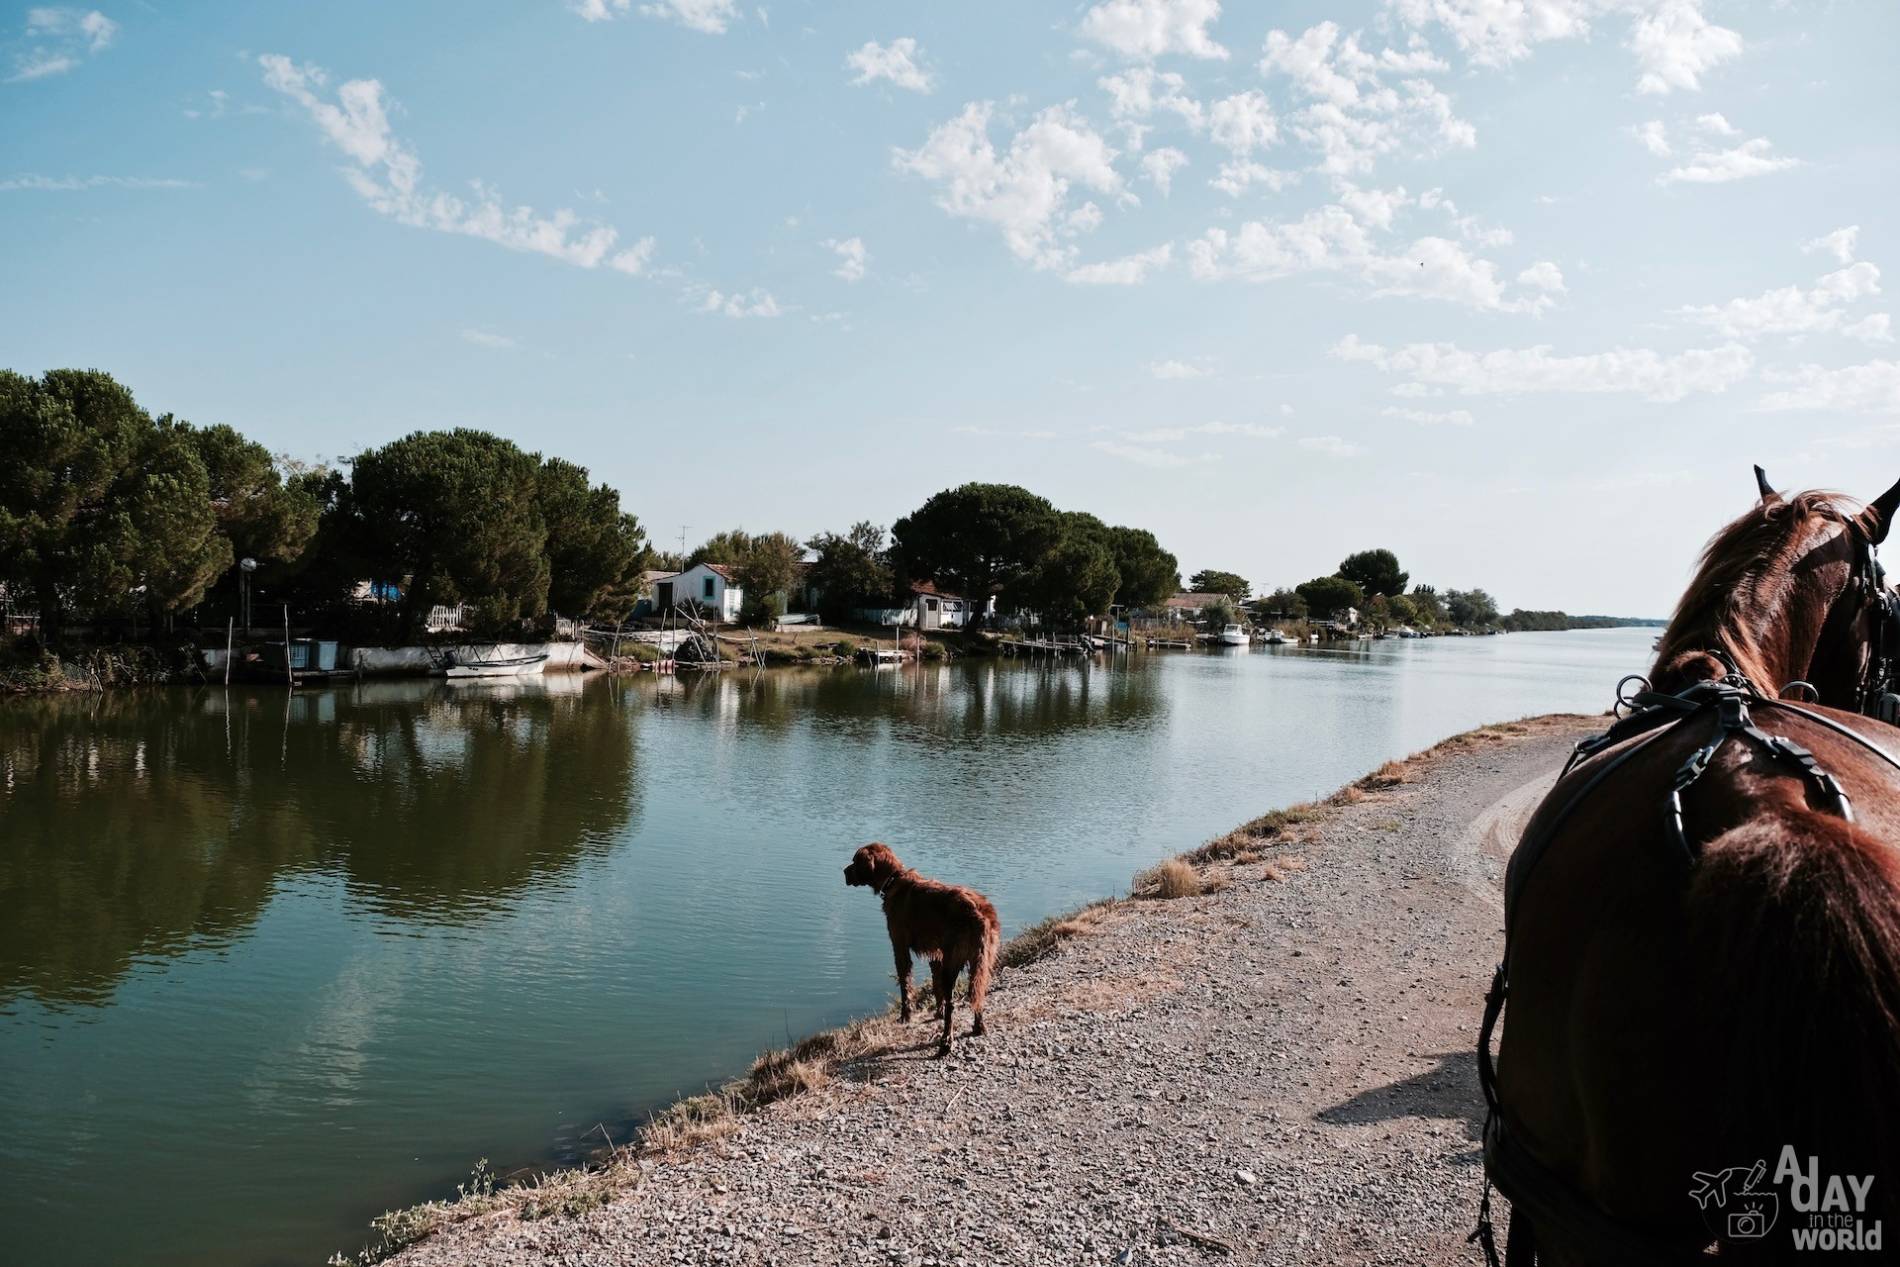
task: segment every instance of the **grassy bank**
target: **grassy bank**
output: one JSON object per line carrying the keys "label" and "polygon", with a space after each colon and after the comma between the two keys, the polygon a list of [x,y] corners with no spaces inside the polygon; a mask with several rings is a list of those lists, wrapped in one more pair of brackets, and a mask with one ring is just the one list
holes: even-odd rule
{"label": "grassy bank", "polygon": [[142,644],[120,644],[86,648],[57,654],[26,638],[0,652],[0,693],[12,694],[98,691],[113,688],[203,681],[195,653],[188,647],[160,647]]}
{"label": "grassy bank", "polygon": [[[387,1213],[371,1224],[378,1240],[354,1257],[339,1254],[331,1261],[341,1267],[375,1263],[451,1224],[506,1209],[523,1221],[572,1217],[606,1204],[618,1194],[637,1189],[655,1170],[742,1129],[748,1117],[772,1105],[853,1075],[853,1067],[915,1040],[914,1028],[898,1024],[895,1004],[889,1009],[761,1055],[744,1076],[672,1104],[652,1115],[632,1142],[602,1153],[591,1165],[550,1173],[529,1173],[500,1184],[483,1162],[453,1197]],[[1426,777],[1438,758],[1506,744],[1537,732],[1542,723],[1535,719],[1483,727],[1446,740],[1428,750],[1385,765],[1319,800],[1270,811],[1135,876],[1129,895],[1101,899],[1023,929],[1002,948],[998,961],[1002,985],[1009,975],[1060,953],[1065,944],[1101,933],[1116,921],[1139,918],[1156,903],[1206,893],[1239,882],[1279,883],[1304,870],[1317,830],[1342,810],[1366,798]],[[926,989],[918,989],[914,1002],[927,1009]]]}

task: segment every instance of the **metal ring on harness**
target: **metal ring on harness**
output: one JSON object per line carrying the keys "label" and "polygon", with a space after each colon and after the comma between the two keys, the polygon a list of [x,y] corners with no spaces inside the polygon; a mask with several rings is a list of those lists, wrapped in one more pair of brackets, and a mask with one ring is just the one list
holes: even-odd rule
{"label": "metal ring on harness", "polygon": [[[1776,698],[1785,700],[1793,699],[1797,702],[1820,703],[1820,695],[1818,689],[1809,681],[1796,679],[1783,685]],[[1790,693],[1798,688],[1806,694],[1792,697]]]}
{"label": "metal ring on harness", "polygon": [[[1651,692],[1653,688],[1649,679],[1641,674],[1630,674],[1619,680],[1616,687],[1615,700],[1612,711],[1620,717],[1628,714],[1624,711],[1634,712],[1638,706],[1637,701],[1640,696]],[[1625,693],[1625,687],[1632,683],[1640,684],[1640,690]]]}

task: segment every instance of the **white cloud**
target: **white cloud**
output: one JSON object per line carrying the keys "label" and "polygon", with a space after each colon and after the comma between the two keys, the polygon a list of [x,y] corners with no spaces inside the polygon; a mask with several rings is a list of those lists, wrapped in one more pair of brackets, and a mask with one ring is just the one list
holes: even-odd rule
{"label": "white cloud", "polygon": [[1539,261],[1519,273],[1517,280],[1521,284],[1553,294],[1565,293],[1566,287],[1561,271],[1556,264],[1549,261]]}
{"label": "white cloud", "polygon": [[1841,228],[1820,237],[1804,242],[1801,247],[1804,253],[1823,251],[1832,255],[1843,265],[1850,263],[1855,259],[1859,229],[1858,224]]}
{"label": "white cloud", "polygon": [[933,87],[933,77],[917,63],[918,42],[912,37],[899,37],[884,47],[871,40],[845,58],[847,67],[858,72],[852,83],[860,86],[880,80],[888,81],[896,87],[919,93],[929,93]]}
{"label": "white cloud", "polygon": [[25,16],[26,44],[13,53],[13,71],[3,82],[24,83],[68,73],[81,65],[85,58],[102,52],[112,44],[120,28],[118,23],[98,11],[59,7],[34,7],[27,10]]}
{"label": "white cloud", "polygon": [[1339,193],[1340,202],[1362,223],[1381,230],[1390,230],[1398,213],[1414,201],[1403,187],[1390,190],[1371,189],[1362,190],[1346,182],[1341,182]]}
{"label": "white cloud", "polygon": [[1437,25],[1448,31],[1473,63],[1500,67],[1530,56],[1536,44],[1588,38],[1593,18],[1627,13],[1632,19],[1627,44],[1639,67],[1638,91],[1647,94],[1699,88],[1701,74],[1739,55],[1744,45],[1738,33],[1709,23],[1702,13],[1702,0],[1390,0],[1390,6],[1404,24],[1418,31]]}
{"label": "white cloud", "polygon": [[[723,34],[730,23],[740,16],[734,0],[660,0],[639,5],[638,11],[642,16],[675,22],[690,29],[710,34]],[[570,0],[570,8],[586,21],[595,22],[608,20],[633,8],[633,0]]]}
{"label": "white cloud", "polygon": [[1725,151],[1699,151],[1689,161],[1669,171],[1659,178],[1662,183],[1722,183],[1783,170],[1797,166],[1801,160],[1770,153],[1773,144],[1765,137],[1757,137]]}
{"label": "white cloud", "polygon": [[1191,272],[1200,280],[1234,279],[1263,282],[1305,273],[1342,272],[1373,285],[1375,295],[1437,298],[1480,309],[1537,313],[1552,305],[1548,292],[1522,297],[1509,295],[1494,263],[1471,254],[1462,244],[1436,236],[1421,237],[1402,249],[1386,252],[1376,246],[1367,230],[1344,206],[1330,205],[1313,210],[1296,222],[1247,221],[1234,230],[1214,226],[1187,246]]}
{"label": "white cloud", "polygon": [[1206,28],[1220,17],[1220,0],[1107,0],[1086,11],[1079,30],[1084,37],[1132,58],[1153,59],[1173,52],[1204,59],[1227,59],[1229,51],[1212,39]]}
{"label": "white cloud", "polygon": [[867,275],[868,251],[861,239],[855,236],[844,240],[828,240],[823,244],[838,256],[839,263],[833,274],[851,284],[860,281]]}
{"label": "white cloud", "polygon": [[732,318],[774,318],[783,314],[784,310],[770,293],[762,289],[756,288],[746,292],[725,293],[715,289],[709,289],[701,301],[699,310],[704,313],[716,313]]}
{"label": "white cloud", "polygon": [[517,346],[516,340],[512,337],[480,329],[471,328],[460,331],[460,336],[463,340],[480,347],[491,349],[511,349]]}
{"label": "white cloud", "polygon": [[1433,411],[1393,406],[1388,406],[1381,410],[1382,416],[1410,421],[1425,425],[1439,425],[1472,426],[1475,420],[1470,412],[1463,410]]}
{"label": "white cloud", "polygon": [[1196,436],[1233,436],[1256,439],[1276,439],[1284,434],[1282,428],[1249,423],[1232,423],[1217,421],[1187,426],[1154,428],[1125,434],[1127,440],[1144,443],[1173,443]]}
{"label": "white cloud", "polygon": [[1257,90],[1249,90],[1213,102],[1208,109],[1209,134],[1212,140],[1237,155],[1244,155],[1273,144],[1278,134],[1277,122],[1265,95]]}
{"label": "white cloud", "polygon": [[1450,343],[1415,343],[1391,350],[1347,336],[1331,349],[1335,359],[1366,363],[1417,383],[1447,387],[1470,395],[1560,393],[1633,393],[1657,402],[1673,402],[1693,393],[1720,393],[1746,377],[1753,367],[1753,357],[1744,346],[1734,343],[1668,355],[1642,348],[1569,356],[1557,356],[1548,345],[1474,353]]}
{"label": "white cloud", "polygon": [[1189,163],[1188,156],[1179,149],[1164,147],[1144,155],[1140,161],[1141,172],[1165,197],[1170,195],[1173,173]]}
{"label": "white cloud", "polygon": [[402,224],[483,239],[513,250],[542,254],[588,270],[603,265],[628,273],[640,273],[653,256],[654,240],[645,237],[618,251],[619,231],[604,224],[583,222],[574,212],[563,208],[546,216],[527,206],[505,207],[495,192],[475,181],[472,201],[422,187],[420,159],[391,131],[381,83],[375,80],[350,80],[338,86],[334,102],[322,93],[328,76],[318,67],[296,64],[283,55],[265,54],[258,58],[267,85],[303,107],[325,137],[352,162],[342,171],[348,183],[375,211]]}
{"label": "white cloud", "polygon": [[1804,410],[1835,413],[1843,412],[1900,414],[1900,362],[1879,359],[1865,364],[1835,368],[1806,364],[1793,371],[1765,371],[1763,377],[1768,382],[1788,385],[1782,390],[1768,393],[1755,406],[1764,411]]}
{"label": "white cloud", "polygon": [[1319,435],[1299,438],[1298,444],[1305,449],[1338,459],[1348,459],[1362,456],[1368,451],[1365,446],[1335,435]]}
{"label": "white cloud", "polygon": [[1651,120],[1634,127],[1630,130],[1651,154],[1656,157],[1670,157],[1673,151],[1668,139],[1665,124],[1659,120]]}
{"label": "white cloud", "polygon": [[1195,132],[1205,126],[1204,108],[1187,92],[1184,77],[1176,72],[1159,72],[1148,66],[1137,66],[1097,79],[1097,86],[1109,95],[1111,112],[1127,134],[1131,148],[1140,148],[1147,129],[1145,121],[1159,114],[1171,114]]}
{"label": "white cloud", "polygon": [[969,103],[958,117],[936,128],[917,151],[896,151],[895,166],[940,186],[939,205],[952,215],[997,225],[1012,253],[1040,268],[1070,267],[1076,250],[1068,239],[1087,229],[1100,212],[1074,219],[1067,200],[1073,184],[1120,197],[1124,193],[1122,178],[1112,165],[1117,152],[1067,105],[1050,106],[1011,139],[1007,154],[998,154],[989,136],[993,103]]}
{"label": "white cloud", "polygon": [[1697,116],[1696,123],[1701,130],[1720,136],[1731,136],[1738,135],[1738,130],[1720,113],[1705,113]]}
{"label": "white cloud", "polygon": [[[1445,148],[1472,148],[1476,142],[1476,128],[1456,116],[1449,97],[1420,74],[1445,68],[1422,47],[1403,54],[1389,48],[1374,56],[1360,46],[1357,32],[1343,37],[1331,21],[1319,23],[1295,38],[1280,30],[1270,31],[1258,69],[1265,76],[1285,75],[1309,103],[1288,118],[1293,135],[1321,155],[1320,169],[1337,178],[1370,171],[1379,156],[1402,150],[1430,152]],[[1410,76],[1391,87],[1380,77],[1387,72]]]}
{"label": "white cloud", "polygon": [[1112,260],[1083,265],[1072,269],[1065,275],[1070,283],[1104,285],[1136,285],[1145,281],[1150,272],[1164,268],[1171,262],[1173,249],[1171,242],[1160,246]]}
{"label": "white cloud", "polygon": [[14,73],[4,81],[8,83],[29,82],[66,73],[77,67],[80,63],[76,58],[61,54],[55,54],[43,49],[35,49],[16,56]]}
{"label": "white cloud", "polygon": [[1208,182],[1210,187],[1237,198],[1256,184],[1276,193],[1299,181],[1299,173],[1270,167],[1255,161],[1244,159],[1235,159],[1222,164],[1216,177]]}
{"label": "white cloud", "polygon": [[1164,381],[1197,379],[1207,376],[1210,371],[1204,364],[1175,359],[1149,363],[1149,372],[1155,379]]}
{"label": "white cloud", "polygon": [[1693,306],[1680,309],[1678,314],[1692,323],[1710,326],[1731,338],[1754,339],[1769,335],[1803,335],[1836,331],[1868,341],[1885,342],[1891,338],[1886,314],[1875,314],[1851,324],[1845,306],[1881,293],[1879,268],[1863,260],[1821,277],[1811,290],[1792,285],[1768,291],[1752,298],[1739,298],[1722,305]]}
{"label": "white cloud", "polygon": [[1152,447],[1107,440],[1091,441],[1091,447],[1107,455],[1136,464],[1157,469],[1176,469],[1212,460],[1212,455],[1200,455],[1191,457]]}
{"label": "white cloud", "polygon": [[142,190],[198,188],[198,182],[175,178],[157,178],[96,175],[85,177],[66,176],[53,177],[37,174],[24,174],[11,177],[0,177],[0,192],[25,191],[52,192],[66,192],[105,188],[117,188]]}
{"label": "white cloud", "polygon": [[1636,55],[1641,72],[1637,91],[1646,94],[1666,94],[1676,89],[1699,90],[1701,74],[1719,64],[1740,55],[1744,44],[1738,32],[1708,23],[1701,11],[1701,0],[1662,0],[1652,12],[1638,16],[1632,27],[1629,46]]}

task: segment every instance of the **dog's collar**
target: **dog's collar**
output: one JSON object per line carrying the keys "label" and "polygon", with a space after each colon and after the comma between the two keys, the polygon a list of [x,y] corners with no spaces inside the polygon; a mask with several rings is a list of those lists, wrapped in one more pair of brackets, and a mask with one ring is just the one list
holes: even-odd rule
{"label": "dog's collar", "polygon": [[895,872],[876,891],[877,895],[881,898],[885,897],[890,889],[897,879],[901,877],[901,872]]}

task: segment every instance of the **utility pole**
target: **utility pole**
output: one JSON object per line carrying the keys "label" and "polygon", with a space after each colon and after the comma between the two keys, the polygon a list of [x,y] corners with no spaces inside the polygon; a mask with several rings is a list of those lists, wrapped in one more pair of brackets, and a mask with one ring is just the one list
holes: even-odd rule
{"label": "utility pole", "polygon": [[686,545],[687,535],[690,525],[682,524],[679,538],[680,546],[679,555],[682,566],[684,565],[686,557]]}

